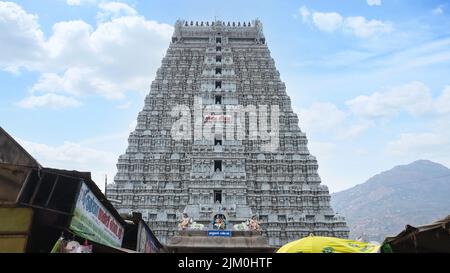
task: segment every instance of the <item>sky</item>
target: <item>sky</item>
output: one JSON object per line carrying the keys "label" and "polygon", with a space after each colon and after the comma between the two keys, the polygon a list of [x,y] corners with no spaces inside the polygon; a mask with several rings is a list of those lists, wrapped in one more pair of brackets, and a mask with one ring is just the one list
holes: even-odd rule
{"label": "sky", "polygon": [[216,18],[226,21],[249,21],[260,18],[268,45],[300,121],[300,128],[307,134],[309,151],[318,158],[321,180],[333,193],[362,183],[379,172],[420,159],[428,159],[450,167],[450,1],[424,0],[401,0],[219,1],[151,1],[51,0],[25,1],[0,2],[0,125],[15,138],[44,166],[92,172],[94,180],[102,190],[105,174],[110,184],[115,174],[118,156],[126,151],[128,136],[136,124],[136,119],[169,44],[175,22],[178,18],[196,21],[211,21]]}

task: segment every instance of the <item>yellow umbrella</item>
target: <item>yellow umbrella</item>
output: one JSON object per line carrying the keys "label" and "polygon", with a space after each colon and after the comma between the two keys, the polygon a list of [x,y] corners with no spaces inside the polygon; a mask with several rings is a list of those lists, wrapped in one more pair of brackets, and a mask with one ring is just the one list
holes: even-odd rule
{"label": "yellow umbrella", "polygon": [[277,253],[378,253],[380,246],[375,244],[332,237],[328,237],[312,236],[313,235],[289,243],[285,245],[278,249]]}

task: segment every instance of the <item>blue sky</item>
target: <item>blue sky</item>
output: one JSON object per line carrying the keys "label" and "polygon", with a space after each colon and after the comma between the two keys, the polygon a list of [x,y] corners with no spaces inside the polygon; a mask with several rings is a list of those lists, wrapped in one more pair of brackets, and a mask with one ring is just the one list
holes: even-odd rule
{"label": "blue sky", "polygon": [[319,173],[332,192],[344,189],[363,182],[378,172],[419,159],[428,159],[450,166],[450,1],[367,0],[315,1],[111,1],[85,0],[29,0],[0,3],[0,125],[13,135],[45,166],[92,171],[96,181],[102,186],[105,173],[112,180],[118,155],[125,152],[128,135],[133,126],[170,39],[176,19],[212,21],[216,17],[225,21],[249,21],[258,17],[263,23],[265,36],[295,110],[299,115],[301,128],[308,134],[310,151],[319,160]]}

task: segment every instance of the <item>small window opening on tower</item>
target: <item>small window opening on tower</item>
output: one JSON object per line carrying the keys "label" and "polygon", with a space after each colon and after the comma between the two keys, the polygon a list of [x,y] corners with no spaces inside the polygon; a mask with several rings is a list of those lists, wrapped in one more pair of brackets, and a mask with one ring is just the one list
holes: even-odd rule
{"label": "small window opening on tower", "polygon": [[222,48],[219,46],[216,47],[216,52],[221,52]]}
{"label": "small window opening on tower", "polygon": [[217,37],[216,39],[216,43],[221,43],[222,39],[221,41],[221,37]]}
{"label": "small window opening on tower", "polygon": [[216,81],[215,84],[215,88],[217,89],[221,89],[222,87],[222,81]]}
{"label": "small window opening on tower", "polygon": [[214,190],[214,203],[218,202],[221,203],[222,201],[222,191],[220,190]]}
{"label": "small window opening on tower", "polygon": [[216,95],[215,98],[215,104],[222,104],[222,96],[218,95]]}
{"label": "small window opening on tower", "polygon": [[170,220],[176,220],[176,214],[167,214],[167,219]]}
{"label": "small window opening on tower", "polygon": [[222,73],[222,68],[216,68],[215,71],[216,76],[217,75],[221,75]]}
{"label": "small window opening on tower", "polygon": [[216,56],[216,62],[221,62],[222,61],[222,57],[220,56]]}
{"label": "small window opening on tower", "polygon": [[221,139],[217,137],[215,137],[214,141],[214,145],[217,146],[221,146],[222,144],[222,139]]}
{"label": "small window opening on tower", "polygon": [[222,172],[222,160],[214,160],[214,168],[215,172]]}

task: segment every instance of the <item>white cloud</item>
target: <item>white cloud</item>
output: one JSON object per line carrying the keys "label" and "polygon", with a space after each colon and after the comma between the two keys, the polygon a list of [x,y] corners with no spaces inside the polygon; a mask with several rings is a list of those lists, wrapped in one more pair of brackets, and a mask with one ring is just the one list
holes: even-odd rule
{"label": "white cloud", "polygon": [[313,154],[319,161],[321,160],[333,158],[336,154],[337,150],[337,146],[335,143],[329,142],[323,142],[312,141],[308,142],[308,147],[312,156]]}
{"label": "white cloud", "polygon": [[311,11],[303,5],[299,10],[301,16],[304,23],[310,23],[310,22],[320,30],[327,32],[334,32],[339,30],[356,36],[360,38],[368,38],[375,37],[381,34],[393,31],[393,27],[390,22],[378,20],[369,20],[362,16],[344,17],[340,14],[336,12],[323,12]]}
{"label": "white cloud", "polygon": [[103,191],[104,185],[104,179],[105,173],[108,177],[108,182],[111,183],[116,173],[116,167],[117,159],[126,149],[129,132],[123,131],[122,132],[97,136],[79,141],[65,141],[61,144],[52,145],[34,142],[16,137],[15,138],[23,147],[45,167],[57,168],[70,170],[87,171],[92,173],[92,178]]}
{"label": "white cloud", "polygon": [[381,0],[366,0],[367,4],[370,6],[380,6],[381,4]]}
{"label": "white cloud", "polygon": [[440,38],[430,41],[413,45],[407,48],[402,48],[396,51],[384,55],[382,54],[372,60],[370,66],[382,70],[384,74],[405,73],[405,70],[413,70],[418,67],[434,65],[435,64],[447,64],[450,60],[450,38],[446,37],[447,38]]}
{"label": "white cloud", "polygon": [[113,79],[110,79],[103,77],[93,68],[86,68],[74,67],[66,70],[66,72],[61,76],[51,73],[52,74],[46,73],[42,75],[36,84],[32,87],[32,91],[37,92],[61,92],[79,96],[96,94],[109,99],[116,99],[123,98],[124,94],[123,85],[114,83]]}
{"label": "white cloud", "polygon": [[442,5],[440,5],[438,6],[432,10],[432,13],[435,15],[439,15],[443,14],[444,10],[444,6]]}
{"label": "white cloud", "polygon": [[358,37],[365,38],[371,37],[378,34],[391,32],[393,29],[392,24],[388,22],[384,22],[379,20],[368,20],[360,15],[355,17],[347,17],[344,22],[345,28]]}
{"label": "white cloud", "polygon": [[[90,53],[96,49],[92,44],[90,40],[90,36],[93,31],[93,27],[81,20],[75,20],[73,21],[65,21],[54,24],[52,28],[53,34],[45,43],[45,47],[48,51],[47,59],[42,60],[43,62],[44,69],[51,69],[52,67],[63,68],[69,66],[79,65],[85,62],[90,57]],[[74,54],[78,54],[78,56],[74,56]]]}
{"label": "white cloud", "polygon": [[343,50],[333,54],[327,55],[317,58],[317,57],[312,60],[307,60],[293,64],[298,67],[316,67],[335,68],[344,66],[348,67],[350,66],[354,67],[360,63],[364,63],[365,60],[370,58],[374,56],[374,54],[370,52],[365,51],[353,50]]}
{"label": "white cloud", "polygon": [[0,38],[0,67],[6,70],[15,71],[24,66],[28,67],[32,66],[41,59],[44,54],[45,56],[45,49],[43,48],[44,36],[37,21],[38,17],[35,15],[27,13],[17,4],[10,2],[0,2],[0,27],[1,31]]}
{"label": "white cloud", "polygon": [[[345,102],[348,108],[340,109],[335,105],[331,103],[314,103],[308,108],[302,108],[295,112],[299,113],[300,126],[306,133],[325,133],[339,141],[352,139],[360,135],[364,132],[376,125],[376,119],[382,119],[386,121],[391,118],[403,112],[408,113],[416,118],[428,118],[432,117],[434,121],[445,119],[440,124],[450,123],[450,119],[446,119],[450,111],[450,86],[446,86],[439,96],[433,97],[431,89],[423,83],[418,81],[414,81],[405,84],[387,88],[369,95],[359,96]],[[447,130],[445,125],[443,131]],[[448,129],[450,133],[450,125]]]}
{"label": "white cloud", "polygon": [[445,146],[450,145],[450,138],[438,134],[432,133],[406,133],[401,135],[397,140],[389,142],[387,146],[388,152],[397,155],[405,155],[410,154],[412,150],[419,151],[425,155],[436,150],[433,147],[441,149]]}
{"label": "white cloud", "polygon": [[[24,145],[25,149],[33,155],[35,155],[37,160],[45,166],[49,166],[63,168],[72,168],[83,166],[89,166],[89,163],[96,161],[99,162],[110,162],[111,153],[88,148],[77,143],[67,141],[58,146],[50,146],[45,144],[41,144],[23,140],[19,140],[20,143]],[[68,166],[68,164],[73,164],[73,166]]]}
{"label": "white cloud", "polygon": [[430,114],[440,116],[450,113],[450,86],[446,86],[442,92],[438,97],[433,98],[431,89],[423,83],[418,81],[414,81],[409,83],[389,88],[383,91],[376,92],[368,96],[359,96],[346,102],[346,103],[355,114],[362,117],[371,118],[391,117],[403,111],[405,111],[413,115],[417,116]]}
{"label": "white cloud", "polygon": [[38,80],[38,82],[34,84],[31,90],[33,93],[36,92],[60,93],[65,91],[64,84],[64,80],[62,79],[57,75],[53,73],[43,73]]}
{"label": "white cloud", "polygon": [[87,4],[93,4],[97,2],[97,0],[66,0],[67,5],[74,6],[79,6]]}
{"label": "white cloud", "polygon": [[395,157],[400,158],[404,161],[410,161],[420,159],[426,159],[441,163],[450,166],[450,86],[446,86],[440,96],[433,100],[431,113],[433,113],[432,119],[429,119],[426,127],[424,125],[424,131],[420,131],[406,132],[401,134],[395,139],[388,142],[385,147],[386,154]]}
{"label": "white cloud", "polygon": [[132,104],[130,101],[126,101],[128,102],[121,104],[116,107],[119,109],[129,109]]}
{"label": "white cloud", "polygon": [[81,104],[79,101],[73,98],[60,95],[52,94],[48,93],[41,96],[29,96],[25,98],[18,102],[18,106],[28,109],[38,108],[43,107],[53,109],[69,108],[76,107],[80,106]]}
{"label": "white cloud", "polygon": [[346,101],[346,103],[354,113],[360,116],[368,118],[373,118],[390,117],[395,115],[402,111],[406,111],[414,115],[419,115],[429,112],[432,108],[433,100],[430,88],[420,82],[415,81],[410,83],[390,88],[384,91],[376,92],[368,96],[359,96],[353,99]]}
{"label": "white cloud", "polygon": [[358,121],[345,127],[338,129],[336,136],[338,140],[347,140],[352,139],[359,135],[368,129],[373,126],[373,123],[369,121],[365,120],[358,120]]}
{"label": "white cloud", "polygon": [[427,132],[425,133],[409,133],[401,134],[396,140],[388,142],[385,148],[385,151],[388,155],[403,158],[409,161],[420,159],[426,159],[442,163],[450,166],[450,139],[448,136],[448,132]]}
{"label": "white cloud", "polygon": [[315,26],[319,29],[323,31],[330,32],[332,32],[336,30],[341,27],[343,20],[342,16],[340,14],[333,12],[328,13],[314,12],[312,16],[313,22]]}
{"label": "white cloud", "polygon": [[303,131],[309,134],[325,133],[327,137],[332,137],[339,141],[352,139],[358,136],[368,129],[373,126],[373,122],[369,120],[352,116],[352,114],[348,109],[340,110],[335,104],[318,102],[320,103],[314,103],[308,108],[302,108],[299,110],[295,110],[299,115],[299,124]]}
{"label": "white cloud", "polygon": [[354,70],[364,71],[364,77],[368,77],[369,74],[377,74],[378,76],[399,74],[400,75],[408,75],[410,72],[414,74],[417,68],[432,68],[431,66],[439,64],[445,65],[450,62],[450,38],[446,37],[409,44],[405,39],[401,39],[402,34],[397,35],[390,35],[388,39],[380,39],[365,41],[363,48],[349,50],[345,49],[336,53],[326,54],[320,57],[312,57],[294,65],[298,66],[318,69],[327,68],[339,69],[339,66],[345,66]]}
{"label": "white cloud", "polygon": [[86,96],[95,95],[111,99],[123,98],[126,92],[142,92],[147,90],[151,80],[169,43],[173,30],[172,26],[148,20],[137,14],[134,9],[122,3],[106,3],[100,5],[100,12],[109,12],[108,18],[94,26],[80,20],[59,22],[54,25],[52,35],[46,40],[37,22],[37,17],[27,13],[17,4],[0,2],[0,27],[2,31],[0,38],[0,68],[13,71],[23,68],[36,71],[41,73],[39,79],[31,88],[32,93],[58,93],[73,96]]}
{"label": "white cloud", "polygon": [[311,14],[311,13],[308,8],[305,7],[305,6],[301,6],[303,7],[300,7],[299,11],[302,18],[303,22],[307,22],[308,21]]}
{"label": "white cloud", "polygon": [[335,128],[344,121],[347,115],[346,113],[338,109],[334,104],[330,103],[315,103],[308,108],[304,108],[299,110],[299,114],[300,126],[307,132],[321,132],[330,130]]}
{"label": "white cloud", "polygon": [[443,91],[441,96],[437,98],[436,103],[435,101],[434,106],[433,108],[437,113],[441,114],[445,114],[450,113],[450,86],[446,86]]}
{"label": "white cloud", "polygon": [[95,30],[83,22],[65,22],[55,25],[54,34],[49,40],[49,46],[52,50],[54,60],[59,64],[67,65],[65,71],[57,82],[65,83],[60,88],[68,93],[83,95],[96,94],[108,98],[122,98],[126,91],[142,91],[148,88],[152,75],[154,75],[167,46],[173,30],[171,26],[147,20],[139,16],[127,16],[116,18],[98,25]]}
{"label": "white cloud", "polygon": [[137,15],[137,11],[133,8],[129,6],[126,4],[118,2],[104,2],[106,3],[101,3],[100,2],[99,7],[101,11],[97,14],[97,20],[102,21],[110,20],[112,18],[116,18],[124,16],[135,16]]}
{"label": "white cloud", "polygon": [[110,182],[111,182],[116,172],[115,165],[118,155],[113,153],[91,148],[76,142],[67,141],[60,145],[52,146],[45,144],[37,143],[25,140],[19,138],[15,138],[39,163],[46,167],[58,168],[62,169],[84,171],[92,172],[92,177],[102,191],[104,187],[104,175],[107,174]]}

